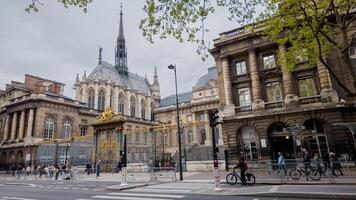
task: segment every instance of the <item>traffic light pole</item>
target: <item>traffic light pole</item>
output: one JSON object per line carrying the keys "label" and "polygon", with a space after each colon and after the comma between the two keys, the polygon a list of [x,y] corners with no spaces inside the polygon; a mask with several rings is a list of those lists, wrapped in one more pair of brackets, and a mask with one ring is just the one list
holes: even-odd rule
{"label": "traffic light pole", "polygon": [[212,133],[213,159],[214,171],[214,175],[215,191],[218,192],[222,191],[221,186],[219,171],[218,160],[218,154],[217,156],[218,150],[216,146],[215,127],[220,123],[217,121],[219,117],[214,115],[218,113],[218,111],[209,111],[210,124],[211,130],[212,128]]}
{"label": "traffic light pole", "polygon": [[123,164],[122,169],[122,177],[121,184],[122,186],[127,185],[127,175],[126,171],[127,165],[127,135],[122,133],[123,135],[124,142],[123,147],[124,147],[123,151],[124,151],[123,159],[122,159],[123,161],[122,166]]}

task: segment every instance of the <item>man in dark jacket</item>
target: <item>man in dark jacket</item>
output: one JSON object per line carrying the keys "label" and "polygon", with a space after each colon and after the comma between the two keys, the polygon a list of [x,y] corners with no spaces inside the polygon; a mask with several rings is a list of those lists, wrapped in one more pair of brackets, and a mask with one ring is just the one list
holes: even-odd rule
{"label": "man in dark jacket", "polygon": [[241,156],[238,163],[234,168],[240,168],[241,186],[242,185],[246,185],[246,181],[245,174],[247,170],[247,164],[245,162],[243,157]]}
{"label": "man in dark jacket", "polygon": [[311,160],[309,152],[304,148],[303,149],[303,161],[305,168],[306,172],[310,167],[311,163]]}

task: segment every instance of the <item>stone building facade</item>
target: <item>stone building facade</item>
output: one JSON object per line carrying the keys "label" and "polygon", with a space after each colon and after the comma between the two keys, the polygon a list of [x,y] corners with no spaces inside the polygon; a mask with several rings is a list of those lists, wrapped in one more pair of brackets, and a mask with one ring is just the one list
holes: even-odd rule
{"label": "stone building facade", "polygon": [[[299,157],[301,148],[306,147],[313,156],[316,152],[320,155],[332,151],[345,158],[355,158],[355,136],[349,132],[349,129],[339,125],[346,122],[354,123],[356,120],[355,105],[353,101],[347,102],[339,97],[340,91],[326,68],[320,63],[314,66],[308,66],[305,61],[307,57],[296,58],[299,64],[292,72],[288,70],[283,59],[288,47],[274,43],[263,38],[248,28],[243,27],[222,33],[219,38],[214,40],[214,47],[211,51],[216,63],[218,76],[219,104],[223,118],[222,128],[224,144],[229,150],[229,154],[233,162],[241,155],[250,160],[259,159],[276,159],[279,151],[283,152],[286,158],[294,158]],[[255,31],[259,32],[258,27]],[[277,63],[278,58],[281,62]]]}
{"label": "stone building facade", "polygon": [[[192,91],[178,94],[179,112],[182,130],[182,148],[185,153],[184,158],[189,161],[193,160],[198,161],[207,160],[211,160],[212,142],[212,131],[209,125],[209,119],[208,110],[219,110],[219,94],[217,86],[217,78],[216,67],[208,68],[208,73],[199,78],[196,84],[192,87]],[[178,142],[176,122],[176,95],[171,95],[161,100],[158,108],[154,110],[155,120],[165,124],[154,130],[161,136],[162,145],[160,149],[164,148],[164,153],[168,161],[170,157],[174,157],[178,151]],[[221,128],[220,125],[216,130],[216,138],[217,144],[221,146],[223,145]]]}

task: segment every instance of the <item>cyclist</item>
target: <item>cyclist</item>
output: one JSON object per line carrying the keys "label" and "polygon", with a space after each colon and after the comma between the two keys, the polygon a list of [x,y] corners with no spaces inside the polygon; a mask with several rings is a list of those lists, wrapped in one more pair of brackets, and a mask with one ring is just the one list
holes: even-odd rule
{"label": "cyclist", "polygon": [[238,164],[234,167],[235,168],[233,169],[238,168],[240,169],[241,185],[246,185],[246,183],[245,172],[246,172],[248,167],[246,162],[245,162],[243,157],[240,157]]}

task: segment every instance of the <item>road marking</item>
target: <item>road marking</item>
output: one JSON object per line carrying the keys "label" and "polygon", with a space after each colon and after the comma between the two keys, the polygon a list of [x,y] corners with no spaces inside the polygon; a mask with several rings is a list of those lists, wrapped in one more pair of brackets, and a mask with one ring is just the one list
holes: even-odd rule
{"label": "road marking", "polygon": [[141,194],[131,193],[110,193],[107,195],[123,196],[129,196],[146,197],[154,197],[171,198],[182,198],[185,196],[175,195],[167,195],[153,194],[149,194],[145,193]]}
{"label": "road marking", "polygon": [[37,200],[35,199],[24,198],[14,197],[1,197],[4,199],[9,200],[7,199],[14,200]]}
{"label": "road marking", "polygon": [[272,187],[268,192],[272,193],[277,192],[277,191],[279,188],[279,186],[272,186]]}
{"label": "road marking", "polygon": [[166,193],[188,193],[192,191],[190,190],[175,190],[177,189],[173,190],[169,189],[170,190],[165,189],[145,188],[134,188],[136,189],[132,189],[131,191],[144,192],[151,192]]}
{"label": "road marking", "polygon": [[[157,198],[149,198],[133,197],[128,197],[122,196],[124,197],[114,196],[98,195],[90,197],[96,199],[107,199],[122,200],[157,200]],[[173,200],[171,199],[158,199],[161,200]]]}

